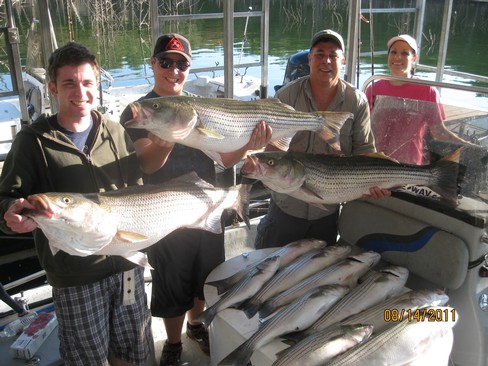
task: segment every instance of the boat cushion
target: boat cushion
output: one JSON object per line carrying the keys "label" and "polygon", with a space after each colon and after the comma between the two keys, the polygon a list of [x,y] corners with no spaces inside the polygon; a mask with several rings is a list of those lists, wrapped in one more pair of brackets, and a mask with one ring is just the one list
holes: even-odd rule
{"label": "boat cushion", "polygon": [[418,276],[444,288],[451,289],[459,288],[466,278],[469,258],[467,246],[462,239],[453,234],[432,226],[426,223],[383,207],[377,206],[366,201],[357,200],[349,202],[343,207],[339,220],[339,232],[341,240],[365,250],[372,250],[380,253],[383,259],[392,264],[404,266]]}

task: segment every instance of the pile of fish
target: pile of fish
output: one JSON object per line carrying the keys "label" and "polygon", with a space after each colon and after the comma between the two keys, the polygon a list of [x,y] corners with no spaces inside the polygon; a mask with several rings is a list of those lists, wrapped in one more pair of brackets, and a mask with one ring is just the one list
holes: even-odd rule
{"label": "pile of fish", "polygon": [[284,193],[318,207],[324,208],[326,204],[335,204],[354,200],[369,192],[369,188],[376,186],[387,189],[398,188],[408,184],[429,187],[451,204],[456,205],[458,184],[461,178],[459,160],[462,148],[430,165],[416,165],[400,163],[377,153],[367,155],[355,156],[320,155],[291,152],[266,152],[253,154],[247,157],[241,169],[241,174],[245,177],[259,180],[272,191]]}
{"label": "pile of fish", "polygon": [[[291,346],[277,354],[273,365],[403,365],[423,357],[436,342],[445,338],[458,319],[454,309],[445,306],[450,298],[441,290],[408,290],[405,286],[409,273],[405,267],[388,265],[377,268],[380,260],[380,255],[372,251],[351,255],[351,247],[343,245],[326,246],[324,242],[313,240],[300,240],[278,249],[259,261],[250,265],[228,278],[206,283],[220,289],[221,297],[201,315],[200,319],[209,327],[216,314],[230,307],[241,309],[249,319],[259,312],[259,327],[247,340],[219,361],[218,365],[247,365],[255,351],[272,341],[279,339]],[[434,320],[429,319],[429,314],[434,314]]]}
{"label": "pile of fish", "polygon": [[81,256],[96,255],[119,255],[142,266],[150,267],[142,250],[157,242],[166,235],[178,228],[197,228],[216,233],[222,232],[221,217],[225,209],[234,209],[248,225],[247,215],[249,198],[249,186],[235,186],[225,189],[217,188],[199,178],[196,173],[192,172],[159,185],[132,186],[109,192],[86,194],[53,192],[31,195],[27,200],[36,208],[23,213],[32,218],[48,239],[53,255],[61,250],[73,255]]}
{"label": "pile of fish", "polygon": [[247,144],[255,127],[259,122],[264,121],[272,128],[272,144],[283,150],[287,149],[289,139],[298,131],[314,131],[327,143],[336,149],[340,149],[338,141],[339,131],[346,120],[352,117],[352,113],[344,112],[300,112],[276,99],[261,99],[250,101],[245,101],[227,98],[205,98],[181,96],[169,96],[142,100],[130,104],[134,119],[125,122],[124,127],[145,129],[164,140],[178,143],[202,150],[223,153],[238,150]]}

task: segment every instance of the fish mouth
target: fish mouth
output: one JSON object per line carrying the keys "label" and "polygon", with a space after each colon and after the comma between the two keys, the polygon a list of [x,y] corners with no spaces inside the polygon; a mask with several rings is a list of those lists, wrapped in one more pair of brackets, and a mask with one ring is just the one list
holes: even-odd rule
{"label": "fish mouth", "polygon": [[252,178],[256,177],[259,172],[260,172],[259,159],[254,155],[248,155],[241,168],[241,174],[247,177],[251,177]]}
{"label": "fish mouth", "polygon": [[147,112],[139,102],[133,102],[129,104],[132,114],[132,119],[125,122],[124,125],[126,127],[136,127],[136,128],[142,125],[141,122],[150,117],[151,114]]}
{"label": "fish mouth", "polygon": [[46,196],[41,194],[34,195],[28,196],[27,200],[35,209],[24,209],[22,212],[23,215],[30,217],[47,216],[45,217],[51,218],[54,216],[54,212]]}

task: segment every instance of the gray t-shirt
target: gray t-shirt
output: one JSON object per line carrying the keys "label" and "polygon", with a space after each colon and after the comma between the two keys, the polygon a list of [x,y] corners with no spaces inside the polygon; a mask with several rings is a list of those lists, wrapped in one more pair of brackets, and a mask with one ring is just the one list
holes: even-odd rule
{"label": "gray t-shirt", "polygon": [[[345,155],[357,155],[375,152],[374,138],[371,130],[369,109],[366,97],[363,93],[342,79],[337,94],[329,107],[327,111],[350,112],[354,115],[346,121],[340,131],[340,137],[341,153]],[[318,111],[312,97],[309,76],[305,76],[292,82],[277,91],[276,98],[300,111],[310,112]],[[338,209],[340,205],[328,205],[328,210],[326,211],[284,194],[273,192],[272,197],[274,201],[281,210],[292,216],[312,220],[324,217],[333,213]],[[315,133],[308,131],[302,131],[295,134],[289,145],[289,151],[319,154],[337,153]]]}

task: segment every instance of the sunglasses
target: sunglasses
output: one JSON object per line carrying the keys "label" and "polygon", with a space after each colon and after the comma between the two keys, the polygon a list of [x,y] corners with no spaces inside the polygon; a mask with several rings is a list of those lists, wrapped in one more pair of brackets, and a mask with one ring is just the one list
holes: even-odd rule
{"label": "sunglasses", "polygon": [[184,60],[175,60],[168,58],[161,58],[163,59],[158,59],[159,65],[164,69],[168,69],[172,67],[174,63],[176,67],[180,71],[184,72],[190,67],[190,63],[188,61]]}

